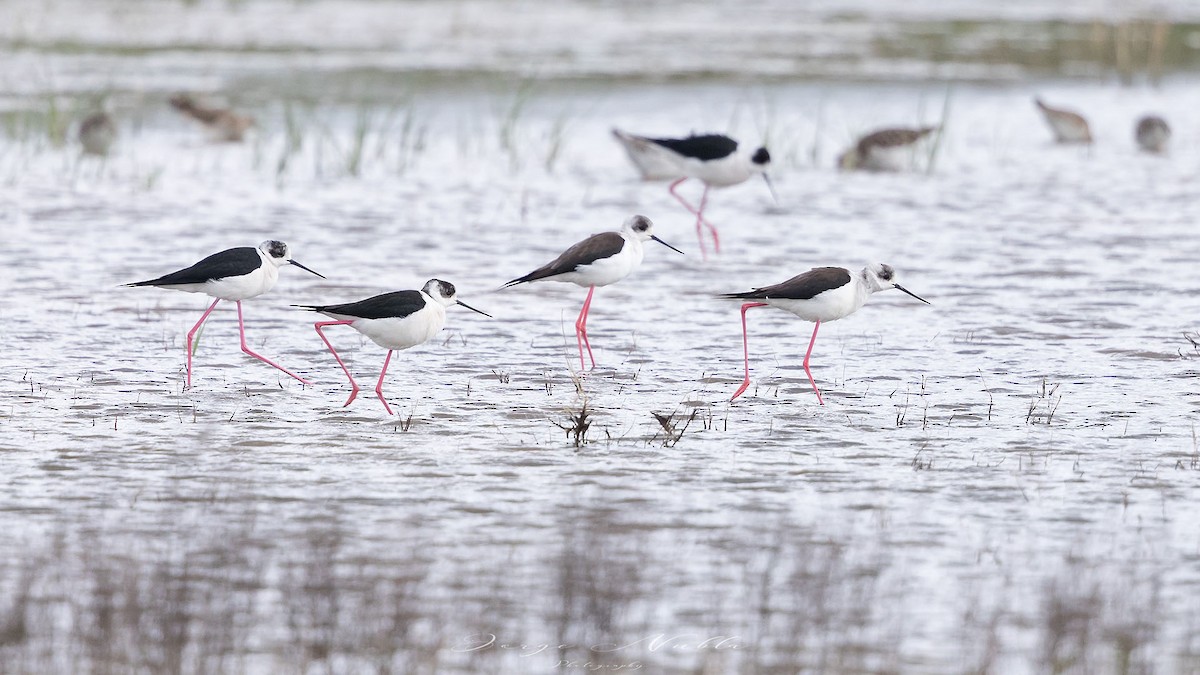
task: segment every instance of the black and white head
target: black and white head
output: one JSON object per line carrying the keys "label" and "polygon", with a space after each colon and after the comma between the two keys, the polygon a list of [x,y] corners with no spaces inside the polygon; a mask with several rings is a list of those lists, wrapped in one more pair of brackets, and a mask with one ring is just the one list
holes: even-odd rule
{"label": "black and white head", "polygon": [[653,223],[648,217],[641,215],[633,215],[626,219],[622,226],[622,231],[631,234],[640,241],[645,241],[649,239],[653,236]]}
{"label": "black and white head", "polygon": [[760,173],[766,183],[774,201],[778,204],[778,198],[768,173],[767,170],[770,164],[771,160],[769,153],[765,147],[759,147],[750,158],[750,165],[753,170]]}
{"label": "black and white head", "polygon": [[866,267],[862,272],[865,283],[872,293],[895,288],[926,304],[930,303],[901,286],[897,281],[897,276],[893,266],[881,263],[876,263]]}
{"label": "black and white head", "polygon": [[324,279],[324,276],[308,268],[292,259],[290,249],[286,243],[276,240],[269,240],[262,242],[258,248],[264,257],[276,267],[280,267],[286,264],[290,264],[296,266]]}
{"label": "black and white head", "polygon": [[431,279],[423,286],[422,291],[436,302],[444,307],[456,305],[460,305],[470,310],[492,318],[490,315],[466,304],[458,300],[456,289],[452,283],[436,279]]}
{"label": "black and white head", "polygon": [[626,220],[622,226],[622,232],[632,235],[638,241],[643,242],[649,240],[653,240],[682,254],[682,251],[668,244],[653,234],[653,223],[648,217],[641,215],[633,215]]}
{"label": "black and white head", "polygon": [[261,243],[258,248],[266,258],[278,267],[289,263],[291,259],[290,249],[286,243],[276,240],[269,240]]}

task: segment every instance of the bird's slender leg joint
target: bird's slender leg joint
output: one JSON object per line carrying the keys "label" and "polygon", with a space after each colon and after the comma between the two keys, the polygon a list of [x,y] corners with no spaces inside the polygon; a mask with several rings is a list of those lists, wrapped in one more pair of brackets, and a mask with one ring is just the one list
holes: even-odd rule
{"label": "bird's slender leg joint", "polygon": [[[674,181],[669,187],[669,191],[675,199],[681,203],[690,213],[702,217],[701,210],[693,206],[681,195],[676,191],[676,187],[688,179],[686,177]],[[712,225],[705,220],[704,223],[709,226]]]}
{"label": "bird's slender leg joint", "polygon": [[697,214],[697,231],[699,236],[701,224],[707,227],[712,236],[714,247],[714,253],[720,254],[720,247],[719,236],[716,228],[710,223],[703,218],[703,213],[706,206],[709,187],[706,185],[703,192],[699,208]]}
{"label": "bird's slender leg joint", "polygon": [[686,208],[691,213],[697,217],[696,224],[697,235],[700,249],[703,261],[707,259],[707,254],[702,234],[702,218],[701,211],[692,206],[685,198],[676,191],[677,187],[688,179],[684,177],[673,182],[669,187],[670,194]]}
{"label": "bird's slender leg joint", "polygon": [[819,319],[815,324],[811,339],[803,363],[803,367],[817,396],[819,404],[823,406],[823,400],[820,392],[809,368],[809,360],[815,341],[820,324]]}
{"label": "bird's slender leg joint", "polygon": [[587,297],[575,324],[581,367],[581,371],[587,369],[582,356],[585,346],[594,370],[596,364],[590,346],[587,335],[586,325],[595,286],[590,286]]}
{"label": "bird's slender leg joint", "polygon": [[307,385],[311,383],[276,363],[252,351],[248,346],[244,330],[244,325],[241,301],[236,301],[238,316],[241,350],[245,353],[274,367],[301,382]]}
{"label": "bird's slender leg joint", "polygon": [[214,301],[203,314],[199,320],[187,334],[187,339],[186,346],[187,350],[186,365],[186,388],[191,389],[192,360],[193,356],[193,341],[195,335],[213,310],[220,301],[220,297],[214,300]]}
{"label": "bird's slender leg joint", "polygon": [[382,387],[391,358],[394,351],[389,349],[378,381],[375,390],[379,399],[383,405],[388,415],[393,415],[394,414],[387,402],[382,391]]}
{"label": "bird's slender leg joint", "polygon": [[344,407],[348,406],[356,397],[360,389],[353,378],[350,372],[340,357],[331,343],[324,334],[322,330],[323,327],[335,325],[350,325],[354,321],[346,320],[317,322],[314,325],[316,331],[334,356],[339,365],[347,376],[352,386],[352,391],[349,397],[343,406]]}
{"label": "bird's slender leg joint", "polygon": [[743,329],[743,341],[745,365],[745,378],[742,384],[736,391],[731,398],[731,402],[743,393],[748,387],[750,383],[747,330],[746,317],[746,311],[751,308],[767,306],[767,303],[755,302],[750,302],[742,304],[741,311],[741,317]]}

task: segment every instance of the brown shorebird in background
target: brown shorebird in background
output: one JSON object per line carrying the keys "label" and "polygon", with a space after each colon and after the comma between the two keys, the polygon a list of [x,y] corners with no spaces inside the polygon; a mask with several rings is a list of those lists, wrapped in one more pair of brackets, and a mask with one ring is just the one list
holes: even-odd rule
{"label": "brown shorebird in background", "polygon": [[841,170],[902,171],[909,165],[910,151],[915,143],[936,130],[937,125],[915,129],[905,128],[891,128],[879,130],[860,138],[854,146],[841,154],[838,159],[838,166]]}
{"label": "brown shorebird in background", "polygon": [[1057,143],[1092,143],[1093,141],[1089,126],[1085,118],[1078,113],[1068,110],[1050,107],[1038,98],[1035,98],[1035,104],[1041,111],[1047,123],[1051,127]]}
{"label": "brown shorebird in background", "polygon": [[228,109],[207,107],[199,103],[189,94],[182,93],[172,96],[169,100],[170,104],[177,110],[199,122],[207,128],[215,141],[220,142],[241,142],[247,130],[256,124],[254,118],[248,115],[240,115]]}
{"label": "brown shorebird in background", "polygon": [[1152,153],[1163,153],[1171,135],[1171,129],[1164,119],[1155,115],[1146,115],[1138,121],[1135,132],[1135,139],[1142,150]]}
{"label": "brown shorebird in background", "polygon": [[117,129],[116,124],[111,115],[103,111],[97,111],[84,118],[79,126],[78,139],[83,149],[84,153],[99,156],[106,156],[117,136]]}

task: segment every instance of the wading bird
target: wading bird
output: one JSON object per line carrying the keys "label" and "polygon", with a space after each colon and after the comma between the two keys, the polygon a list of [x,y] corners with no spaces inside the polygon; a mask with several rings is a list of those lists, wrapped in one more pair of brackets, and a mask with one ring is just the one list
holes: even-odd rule
{"label": "wading bird", "polygon": [[244,138],[245,132],[251,127],[255,125],[255,120],[252,116],[238,114],[229,109],[216,108],[205,106],[199,103],[191,96],[184,93],[173,95],[169,100],[170,104],[177,110],[202,124],[209,132],[213,140],[219,142],[241,142]]}
{"label": "wading bird", "polygon": [[803,367],[817,396],[819,404],[823,405],[823,399],[809,367],[809,361],[821,321],[833,321],[847,316],[858,310],[873,293],[895,288],[925,303],[929,303],[896,283],[894,268],[885,264],[871,264],[855,275],[851,270],[840,267],[818,267],[778,284],[741,293],[724,294],[724,298],[754,300],[741,305],[745,366],[745,380],[730,399],[735,399],[747,389],[750,383],[746,310],[756,307],[772,306],[792,313],[805,320],[815,322],[814,329],[803,362]]}
{"label": "wading bird", "polygon": [[1141,118],[1136,125],[1135,134],[1136,142],[1143,151],[1154,153],[1163,153],[1171,135],[1171,129],[1165,120],[1161,117],[1153,115],[1148,115]]}
{"label": "wading bird", "polygon": [[[695,135],[680,139],[652,138],[634,135],[613,128],[613,133],[645,180],[673,180],[669,188],[671,195],[696,217],[696,229],[702,257],[707,257],[702,228],[707,227],[712,236],[715,254],[720,252],[719,236],[715,227],[704,218],[703,213],[706,206],[709,189],[736,185],[744,182],[754,175],[762,175],[774,200],[778,201],[767,171],[771,159],[767,150],[761,147],[752,152],[739,152],[739,143],[727,136],[717,134]],[[676,188],[689,178],[694,178],[702,182],[704,187],[699,207],[695,207],[677,192]]]}
{"label": "wading bird", "polygon": [[683,253],[652,234],[653,223],[646,216],[634,215],[625,221],[620,231],[596,234],[572,246],[554,260],[530,273],[507,282],[503,287],[507,288],[532,281],[549,280],[572,283],[590,289],[575,324],[581,369],[586,369],[582,355],[585,347],[594,369],[595,363],[587,336],[587,320],[595,287],[609,285],[624,279],[639,266],[643,258],[643,241],[653,240],[677,252]]}
{"label": "wading bird", "polygon": [[1034,102],[1041,112],[1054,134],[1057,143],[1084,143],[1089,144],[1093,142],[1088,123],[1084,117],[1077,113],[1069,110],[1056,108],[1049,106],[1036,97]]}
{"label": "wading bird", "polygon": [[846,171],[859,170],[886,172],[903,170],[908,167],[912,147],[921,139],[938,129],[937,125],[918,129],[900,128],[893,128],[878,130],[859,139],[854,146],[841,154],[838,159],[838,168]]}
{"label": "wading bird", "polygon": [[288,245],[280,241],[268,240],[256,247],[244,247],[232,248],[209,256],[189,267],[155,279],[127,284],[131,287],[150,286],[195,293],[203,293],[215,299],[187,334],[187,388],[191,387],[193,344],[194,336],[216,306],[222,300],[234,301],[237,307],[240,341],[243,352],[276,368],[305,384],[309,382],[274,362],[252,351],[247,344],[244,328],[242,301],[262,295],[272,289],[278,280],[279,268],[286,264],[294,265],[322,278],[326,278],[292,259]]}
{"label": "wading bird", "polygon": [[406,349],[425,343],[442,330],[446,319],[446,308],[456,304],[491,318],[491,316],[458,300],[455,287],[447,281],[431,279],[419,290],[403,290],[379,295],[356,302],[333,305],[293,305],[329,316],[335,320],[314,323],[315,328],[352,384],[352,392],[343,407],[348,406],[357,396],[360,388],[333,346],[324,334],[321,328],[337,325],[348,325],[388,351],[375,390],[389,416],[393,413],[384,396],[382,386],[394,350]]}
{"label": "wading bird", "polygon": [[100,156],[106,156],[115,140],[118,132],[116,124],[111,115],[103,111],[97,111],[84,118],[80,124],[78,132],[78,139],[85,153]]}

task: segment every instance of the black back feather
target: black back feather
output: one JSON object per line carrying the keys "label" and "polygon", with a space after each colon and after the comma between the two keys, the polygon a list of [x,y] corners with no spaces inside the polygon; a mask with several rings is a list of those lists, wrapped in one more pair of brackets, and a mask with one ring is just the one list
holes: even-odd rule
{"label": "black back feather", "polygon": [[738,149],[738,142],[726,136],[717,134],[707,134],[705,135],[694,135],[681,139],[646,139],[681,155],[705,161],[720,159],[733,154]]}
{"label": "black back feather", "polygon": [[818,267],[778,284],[742,293],[725,294],[721,297],[741,299],[790,299],[805,300],[810,299],[823,292],[841,287],[851,281],[851,276],[848,270],[838,267]]}
{"label": "black back feather", "polygon": [[229,277],[240,276],[250,273],[264,263],[255,247],[237,247],[213,254],[187,268],[150,280],[126,284],[126,286],[165,286],[197,284]]}
{"label": "black back feather", "polygon": [[625,239],[618,232],[607,232],[594,235],[572,246],[554,260],[524,276],[510,281],[504,284],[505,288],[522,283],[534,281],[574,271],[580,267],[588,265],[600,259],[610,257],[620,252],[625,244]]}
{"label": "black back feather", "polygon": [[405,290],[382,294],[356,302],[332,305],[315,306],[311,305],[295,305],[295,306],[323,313],[341,315],[364,319],[404,318],[426,307],[426,298],[420,290]]}

